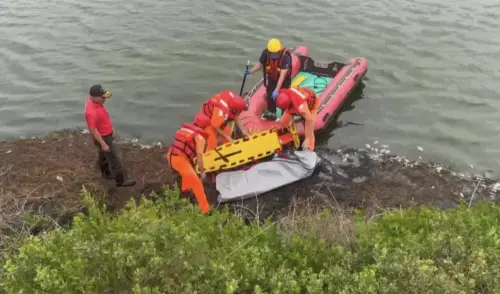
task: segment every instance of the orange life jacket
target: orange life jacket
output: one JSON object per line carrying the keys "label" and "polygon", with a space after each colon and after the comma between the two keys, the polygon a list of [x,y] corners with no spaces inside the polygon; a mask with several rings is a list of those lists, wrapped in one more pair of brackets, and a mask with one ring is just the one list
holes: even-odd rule
{"label": "orange life jacket", "polygon": [[281,70],[281,65],[285,56],[288,55],[290,59],[290,63],[288,73],[287,71],[287,76],[291,76],[292,58],[291,52],[286,48],[284,48],[280,51],[280,55],[279,59],[272,59],[271,60],[269,51],[266,50],[267,57],[266,58],[266,65],[264,71],[264,81],[266,81],[266,74],[272,79],[276,81],[280,78],[279,77]]}
{"label": "orange life jacket", "polygon": [[214,95],[208,100],[204,103],[201,110],[204,114],[210,118],[212,118],[214,107],[218,107],[223,113],[225,119],[225,123],[221,127],[222,130],[227,124],[228,120],[234,120],[235,116],[229,105],[230,105],[230,100],[234,97],[239,97],[231,90],[225,90]]}
{"label": "orange life jacket", "polygon": [[[300,101],[300,105],[304,102],[306,102],[309,110],[313,110],[316,100],[317,100],[317,96],[314,91],[309,88],[303,87],[292,87],[289,89],[285,89],[286,92],[292,101]],[[292,114],[296,114],[298,113],[298,109],[296,109],[293,102],[288,110],[288,112]]]}
{"label": "orange life jacket", "polygon": [[202,135],[207,140],[208,134],[202,129],[194,125],[190,124],[181,124],[182,128],[177,131],[174,136],[174,141],[171,146],[172,148],[172,155],[179,155],[183,154],[187,156],[192,162],[196,155],[196,147],[195,136],[198,134]]}

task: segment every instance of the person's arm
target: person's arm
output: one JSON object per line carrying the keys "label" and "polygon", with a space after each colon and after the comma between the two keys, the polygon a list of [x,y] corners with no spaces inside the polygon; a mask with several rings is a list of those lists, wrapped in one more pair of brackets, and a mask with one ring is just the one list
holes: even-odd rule
{"label": "person's arm", "polygon": [[94,128],[89,131],[91,132],[93,136],[96,140],[101,146],[103,150],[106,150],[108,146],[107,146],[106,142],[102,139],[102,137],[99,132],[98,132],[96,128]]}
{"label": "person's arm", "polygon": [[262,68],[262,64],[259,62],[260,63],[256,63],[249,71],[249,74],[253,73],[261,69]]}
{"label": "person's arm", "polygon": [[217,134],[223,137],[228,141],[230,142],[234,140],[229,136],[222,130],[219,128],[214,129],[216,130]]}
{"label": "person's arm", "polygon": [[276,124],[279,129],[285,128],[285,127],[289,126],[292,121],[292,115],[287,111],[285,111],[283,115],[281,117],[277,122]]}
{"label": "person's arm", "polygon": [[203,160],[203,155],[205,148],[205,140],[201,135],[197,134],[195,137],[196,153],[197,158],[197,162],[199,169],[201,175],[202,173],[202,176],[205,172]]}
{"label": "person's arm", "polygon": [[289,56],[287,54],[283,59],[281,67],[281,70],[279,78],[275,90],[278,91],[280,90],[284,80],[290,68],[291,60]]}
{"label": "person's arm", "polygon": [[248,137],[250,134],[251,133],[247,132],[245,128],[242,128],[241,120],[240,120],[238,116],[235,120],[235,123],[238,128],[242,133],[244,137]]}
{"label": "person's arm", "polygon": [[258,70],[262,69],[262,67],[266,64],[267,60],[267,57],[266,50],[263,50],[260,57],[259,58],[259,62],[254,65],[249,71],[250,74],[255,72]]}
{"label": "person's arm", "polygon": [[108,150],[110,148],[109,147],[105,142],[100,134],[97,130],[97,117],[93,114],[86,114],[87,122],[90,131],[94,138],[101,146],[104,151]]}
{"label": "person's arm", "polygon": [[221,128],[222,124],[227,121],[227,117],[220,108],[215,106],[213,109],[211,121],[211,127],[215,129],[216,133],[220,136],[224,137],[228,142],[232,141],[232,138],[225,133],[224,132]]}
{"label": "person's arm", "polygon": [[306,103],[304,103],[298,108],[299,112],[301,115],[305,120],[305,136],[306,142],[311,143],[309,142],[314,142],[314,123],[315,117],[309,110]]}

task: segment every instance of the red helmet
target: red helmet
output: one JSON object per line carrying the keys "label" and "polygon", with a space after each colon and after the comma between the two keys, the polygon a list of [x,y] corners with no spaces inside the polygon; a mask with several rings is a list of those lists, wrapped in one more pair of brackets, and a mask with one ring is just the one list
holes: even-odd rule
{"label": "red helmet", "polygon": [[240,97],[235,97],[230,100],[230,108],[238,112],[240,112],[246,109],[246,103],[244,99]]}
{"label": "red helmet", "polygon": [[206,115],[202,113],[198,113],[194,118],[194,121],[193,121],[195,125],[201,128],[205,128],[211,125],[211,119]]}
{"label": "red helmet", "polygon": [[276,102],[276,105],[283,110],[285,110],[289,108],[291,103],[291,99],[290,98],[286,93],[282,92],[278,95]]}
{"label": "red helmet", "polygon": [[244,99],[240,97],[235,97],[229,100],[230,116],[231,119],[234,119],[236,115],[247,109],[246,103]]}

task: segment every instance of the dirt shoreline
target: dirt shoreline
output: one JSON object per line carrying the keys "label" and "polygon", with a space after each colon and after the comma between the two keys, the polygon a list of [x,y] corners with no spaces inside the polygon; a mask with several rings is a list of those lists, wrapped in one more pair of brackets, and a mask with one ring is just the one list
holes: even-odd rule
{"label": "dirt shoreline", "polygon": [[[48,215],[59,223],[67,222],[69,217],[82,209],[80,190],[84,186],[107,205],[110,210],[119,210],[130,199],[159,188],[163,185],[173,185],[177,177],[172,172],[164,158],[167,147],[158,143],[154,146],[145,146],[133,141],[118,141],[124,164],[135,176],[137,183],[134,187],[115,187],[114,182],[102,178],[95,164],[97,152],[86,130],[64,130],[51,133],[41,138],[31,138],[0,142],[0,230],[8,230],[20,225],[23,212],[32,212]],[[377,150],[357,150],[344,148],[340,150],[319,149],[318,153],[324,159],[321,167],[311,178],[248,200],[227,204],[246,216],[263,218],[283,214],[292,209],[313,205],[319,208],[330,207],[351,210],[362,207],[373,211],[389,208],[399,208],[414,204],[430,204],[446,209],[463,202],[469,203],[473,194],[474,201],[485,200],[500,201],[500,180],[460,173],[438,164],[410,161],[405,158],[381,153]],[[215,190],[210,188],[210,200],[216,200]]]}

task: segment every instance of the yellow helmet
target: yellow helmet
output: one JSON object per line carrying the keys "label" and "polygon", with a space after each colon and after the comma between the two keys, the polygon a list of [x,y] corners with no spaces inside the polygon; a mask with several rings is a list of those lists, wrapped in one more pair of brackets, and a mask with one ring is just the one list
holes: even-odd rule
{"label": "yellow helmet", "polygon": [[277,38],[273,38],[268,41],[267,49],[270,53],[274,53],[279,52],[282,48],[281,42]]}

